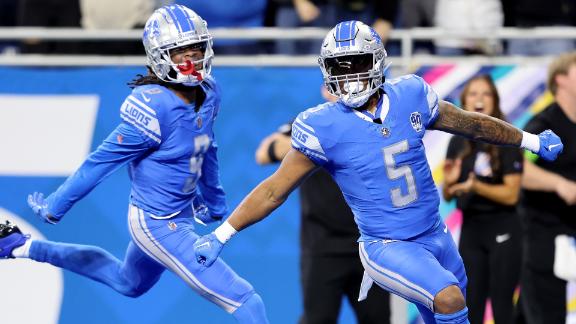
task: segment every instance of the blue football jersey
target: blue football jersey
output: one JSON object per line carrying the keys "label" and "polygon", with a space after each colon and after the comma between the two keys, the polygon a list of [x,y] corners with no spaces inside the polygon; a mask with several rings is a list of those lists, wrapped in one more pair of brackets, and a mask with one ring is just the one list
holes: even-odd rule
{"label": "blue football jersey", "polygon": [[108,175],[129,162],[129,173],[132,184],[130,203],[158,217],[170,216],[190,205],[191,199],[200,194],[213,216],[224,216],[227,212],[224,192],[220,183],[218,164],[216,153],[217,149],[213,131],[213,124],[219,109],[220,101],[220,92],[213,78],[207,78],[201,85],[207,97],[196,113],[194,104],[187,104],[172,91],[162,86],[153,84],[136,87],[123,103],[120,110],[121,123],[108,137],[87,159],[82,165],[50,198],[50,210],[54,215],[61,216],[78,200],[83,197]]}
{"label": "blue football jersey", "polygon": [[382,88],[385,94],[379,103],[379,108],[382,124],[375,123],[362,113],[346,107],[340,103],[326,103],[300,113],[292,126],[292,146],[304,154],[314,162],[328,170],[340,187],[347,202],[353,212],[363,240],[384,239],[408,239],[421,234],[436,224],[439,218],[439,197],[426,156],[422,139],[427,127],[433,124],[438,115],[438,96],[431,87],[418,76],[409,75],[384,82]]}

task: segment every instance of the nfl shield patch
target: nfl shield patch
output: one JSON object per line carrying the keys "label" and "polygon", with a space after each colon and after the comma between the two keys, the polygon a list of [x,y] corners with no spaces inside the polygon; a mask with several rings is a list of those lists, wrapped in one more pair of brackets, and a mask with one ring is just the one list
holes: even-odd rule
{"label": "nfl shield patch", "polygon": [[168,226],[171,231],[175,231],[177,228],[178,227],[177,224],[171,221],[168,224]]}

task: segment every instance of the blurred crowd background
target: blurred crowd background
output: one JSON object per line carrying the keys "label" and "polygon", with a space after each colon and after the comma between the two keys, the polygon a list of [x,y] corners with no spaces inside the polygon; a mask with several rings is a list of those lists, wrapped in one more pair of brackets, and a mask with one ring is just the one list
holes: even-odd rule
{"label": "blurred crowd background", "polygon": [[[438,27],[446,31],[491,33],[503,27],[515,27],[525,29],[536,27],[557,27],[576,26],[576,3],[572,0],[548,0],[544,6],[540,0],[283,0],[170,1],[149,0],[1,0],[0,5],[0,27],[38,27],[129,30],[141,28],[149,15],[161,5],[172,3],[182,4],[194,10],[209,22],[209,29],[220,28],[278,27],[282,28],[311,27],[330,28],[340,21],[356,19],[372,25],[384,40],[388,39],[391,29],[403,30],[420,27]],[[575,43],[573,39],[513,39],[502,42],[498,40],[466,40],[448,38],[432,41],[423,41],[416,44],[415,51],[446,56],[476,54],[495,55],[503,54],[520,55],[543,55],[556,54],[574,49]],[[136,55],[143,54],[139,41],[50,42],[29,39],[22,41],[3,42],[0,52],[17,53],[35,53]],[[320,40],[292,41],[216,40],[215,45],[216,55],[237,54],[317,54]],[[392,41],[386,45],[390,55],[399,54],[399,43]]]}

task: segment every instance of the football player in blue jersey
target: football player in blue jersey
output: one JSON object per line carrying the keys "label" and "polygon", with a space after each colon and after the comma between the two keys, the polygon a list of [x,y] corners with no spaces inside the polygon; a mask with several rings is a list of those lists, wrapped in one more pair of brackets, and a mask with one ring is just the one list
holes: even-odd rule
{"label": "football player in blue jersey", "polygon": [[503,121],[475,112],[468,112],[438,98],[433,89],[418,76],[409,75],[384,82],[385,59],[386,53],[380,38],[372,28],[358,21],[347,21],[339,24],[329,32],[322,45],[319,61],[326,85],[330,92],[340,98],[337,103],[326,103],[302,112],[293,123],[292,146],[276,172],[257,186],[240,204],[225,222],[213,232],[199,239],[194,246],[198,262],[210,268],[226,242],[237,232],[267,216],[280,205],[305,177],[320,167],[325,168],[336,181],[353,213],[360,231],[359,254],[365,269],[365,276],[360,289],[360,299],[364,298],[373,281],[387,290],[416,304],[426,323],[468,323],[465,298],[466,276],[464,266],[453,240],[439,214],[439,197],[426,157],[422,139],[426,129],[442,130],[492,144],[522,147],[536,153],[546,159],[553,160],[562,150],[562,143],[556,135],[548,130],[538,135],[524,132]]}
{"label": "football player in blue jersey", "polygon": [[262,300],[247,281],[241,278],[220,259],[209,270],[198,264],[192,249],[198,236],[194,231],[194,219],[203,224],[219,221],[227,212],[224,192],[220,183],[213,124],[220,105],[220,91],[215,81],[210,75],[212,57],[212,38],[208,31],[206,22],[193,11],[183,6],[169,5],[156,10],[146,23],[143,35],[143,42],[146,52],[149,75],[139,77],[131,83],[132,91],[120,108],[121,123],[69,178],[53,193],[45,198],[40,192],[28,196],[28,203],[35,213],[48,223],[56,224],[75,203],[86,195],[102,180],[125,164],[129,164],[129,174],[132,182],[128,219],[131,238],[124,260],[119,260],[99,247],[58,243],[33,239],[11,224],[0,224],[0,258],[24,257],[61,267],[105,284],[126,296],[137,297],[149,290],[167,268],[180,277],[199,294],[233,315],[239,323],[268,323]]}

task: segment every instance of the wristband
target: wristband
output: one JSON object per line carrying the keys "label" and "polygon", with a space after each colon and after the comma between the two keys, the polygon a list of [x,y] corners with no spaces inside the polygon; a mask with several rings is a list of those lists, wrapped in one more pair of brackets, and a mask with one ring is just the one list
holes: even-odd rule
{"label": "wristband", "polygon": [[278,162],[281,160],[276,156],[275,151],[275,149],[276,139],[269,144],[267,152],[269,158],[271,162]]}
{"label": "wristband", "polygon": [[538,152],[540,148],[540,140],[538,136],[527,132],[523,131],[522,141],[520,147],[524,149],[528,149],[530,151],[534,153]]}
{"label": "wristband", "polygon": [[236,229],[226,221],[224,223],[217,228],[214,232],[215,235],[218,240],[219,241],[223,244],[225,244],[231,237],[237,233]]}

